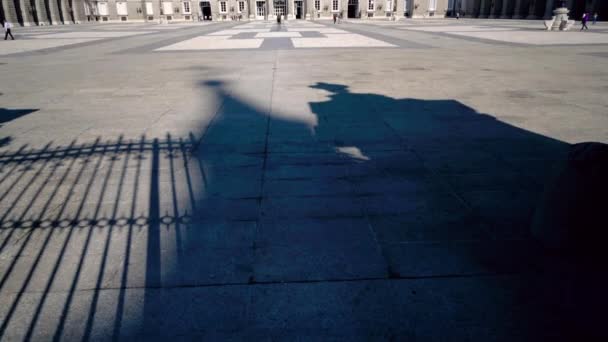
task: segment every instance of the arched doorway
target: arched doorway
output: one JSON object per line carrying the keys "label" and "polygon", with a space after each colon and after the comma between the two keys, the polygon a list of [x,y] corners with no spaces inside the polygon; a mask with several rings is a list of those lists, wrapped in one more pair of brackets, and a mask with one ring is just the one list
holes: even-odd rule
{"label": "arched doorway", "polygon": [[304,10],[303,1],[301,0],[294,0],[294,14],[296,19],[304,19]]}
{"label": "arched doorway", "polygon": [[348,3],[348,8],[347,17],[350,18],[357,18],[358,16],[358,0],[349,0]]}
{"label": "arched doorway", "polygon": [[203,19],[204,20],[212,20],[212,16],[211,5],[209,1],[203,1],[199,3]]}

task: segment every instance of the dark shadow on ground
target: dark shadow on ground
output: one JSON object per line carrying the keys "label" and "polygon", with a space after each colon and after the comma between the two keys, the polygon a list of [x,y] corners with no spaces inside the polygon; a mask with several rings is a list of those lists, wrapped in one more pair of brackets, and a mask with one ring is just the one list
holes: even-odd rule
{"label": "dark shadow on ground", "polygon": [[[30,150],[27,146],[0,155],[0,336],[9,339],[150,339],[187,338],[214,339],[254,337],[275,338],[369,338],[388,339],[523,340],[561,339],[596,334],[595,305],[604,303],[596,284],[578,279],[580,269],[569,270],[567,262],[551,259],[552,265],[528,235],[528,226],[544,180],[554,162],[564,158],[568,144],[509,125],[454,100],[396,99],[381,95],[352,93],[345,85],[318,83],[310,87],[327,93],[328,100],[309,104],[319,123],[313,130],[295,120],[280,118],[243,100],[219,80],[200,84],[214,89],[223,104],[200,140],[190,137],[175,137],[102,140]],[[591,286],[578,292],[582,283]]]}
{"label": "dark shadow on ground", "polygon": [[38,109],[14,109],[0,108],[0,124],[5,124],[3,123],[9,122],[16,119],[28,114],[38,111]]}
{"label": "dark shadow on ground", "polygon": [[[14,109],[0,108],[0,128],[5,123],[17,119],[21,117],[32,113],[38,111],[38,109]],[[0,140],[0,148],[4,147],[10,144],[13,138],[10,137],[2,137]],[[2,94],[0,92],[0,97]]]}

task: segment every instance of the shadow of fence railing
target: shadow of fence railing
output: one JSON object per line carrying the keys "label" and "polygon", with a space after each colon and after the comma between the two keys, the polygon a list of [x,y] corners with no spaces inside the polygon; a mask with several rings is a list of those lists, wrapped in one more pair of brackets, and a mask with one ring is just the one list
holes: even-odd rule
{"label": "shadow of fence railing", "polygon": [[[168,134],[165,139],[148,139],[144,136],[137,140],[128,140],[121,137],[114,141],[102,141],[101,137],[90,143],[81,144],[75,141],[66,146],[54,146],[50,143],[39,149],[31,149],[26,146],[0,154],[0,254],[4,261],[0,263],[0,291],[14,295],[8,304],[0,326],[0,337],[6,336],[8,326],[15,318],[26,292],[38,292],[40,296],[28,324],[26,339],[32,338],[36,325],[51,292],[63,292],[66,296],[56,322],[55,338],[61,337],[77,290],[93,290],[83,338],[89,339],[101,287],[122,288],[117,299],[115,312],[116,322],[121,322],[126,287],[160,286],[161,249],[168,247],[161,242],[161,234],[167,243],[175,242],[175,257],[167,259],[180,263],[181,226],[202,218],[192,214],[202,198],[199,190],[204,188],[204,169],[200,163],[190,161],[191,153],[196,145],[194,138],[175,138]],[[119,337],[121,328],[119,324],[114,327],[114,336]]]}

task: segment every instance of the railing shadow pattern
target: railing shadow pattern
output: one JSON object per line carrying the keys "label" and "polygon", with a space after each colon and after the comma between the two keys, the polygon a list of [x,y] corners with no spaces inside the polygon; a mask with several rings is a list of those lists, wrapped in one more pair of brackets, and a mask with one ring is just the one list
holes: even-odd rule
{"label": "railing shadow pattern", "polygon": [[[0,336],[6,336],[8,326],[16,317],[25,292],[39,292],[41,296],[29,324],[26,339],[31,339],[49,293],[60,290],[67,293],[53,336],[60,339],[76,290],[94,290],[83,338],[88,339],[95,316],[99,292],[102,287],[122,288],[115,311],[118,323],[123,310],[125,287],[160,286],[160,262],[161,246],[160,234],[174,234],[163,241],[175,241],[175,247],[179,250],[182,226],[199,221],[203,218],[192,214],[197,206],[194,188],[204,188],[204,169],[202,165],[190,165],[190,157],[196,143],[193,136],[187,139],[174,138],[168,134],[165,140],[147,139],[103,141],[99,138],[92,143],[80,144],[74,141],[67,146],[54,146],[50,143],[40,149],[30,149],[26,146],[0,155],[0,252],[3,260],[0,264],[0,291],[15,294],[10,303],[4,303]],[[114,337],[120,336],[120,326],[116,325]],[[134,234],[143,244],[134,243]]]}

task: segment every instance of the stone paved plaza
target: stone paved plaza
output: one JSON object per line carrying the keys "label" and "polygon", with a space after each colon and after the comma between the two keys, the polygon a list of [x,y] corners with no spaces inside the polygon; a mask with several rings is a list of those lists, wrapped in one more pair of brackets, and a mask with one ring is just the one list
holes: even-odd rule
{"label": "stone paved plaza", "polygon": [[599,23],[586,32],[545,32],[541,21],[439,19],[362,22],[290,21],[278,26],[273,22],[222,22],[187,24],[115,24],[14,28],[15,40],[0,43],[0,340],[219,340],[230,339],[502,341],[589,340],[601,334],[602,320],[593,312],[608,303],[597,271],[546,252],[530,237],[529,226],[547,178],[555,164],[564,159],[571,144],[586,141],[608,142],[608,24]]}

